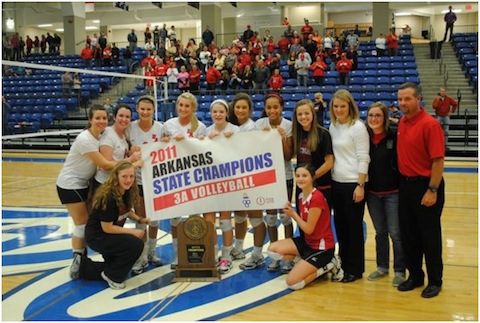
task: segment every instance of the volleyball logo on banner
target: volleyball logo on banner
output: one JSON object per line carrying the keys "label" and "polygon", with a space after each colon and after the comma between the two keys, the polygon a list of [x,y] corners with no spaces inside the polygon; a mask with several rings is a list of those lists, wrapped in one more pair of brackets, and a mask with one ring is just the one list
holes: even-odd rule
{"label": "volleyball logo on banner", "polygon": [[286,190],[284,161],[280,134],[276,131],[254,131],[236,133],[228,139],[222,135],[212,139],[206,138],[202,140],[196,139],[153,143],[142,146],[142,157],[144,164],[142,171],[143,186],[147,215],[153,219],[166,219],[186,215],[208,212],[283,208],[288,199]]}

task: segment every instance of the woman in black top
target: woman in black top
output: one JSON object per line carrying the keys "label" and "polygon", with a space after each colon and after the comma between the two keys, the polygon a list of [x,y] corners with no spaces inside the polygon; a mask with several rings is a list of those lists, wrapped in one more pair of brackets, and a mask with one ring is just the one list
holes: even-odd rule
{"label": "woman in black top", "polygon": [[113,169],[110,175],[104,184],[100,186],[95,195],[92,208],[86,228],[85,236],[88,246],[102,255],[105,261],[101,276],[109,285],[113,289],[122,289],[126,287],[124,281],[135,262],[143,250],[143,240],[144,230],[123,227],[127,217],[143,224],[149,224],[150,220],[146,218],[141,218],[133,212],[132,208],[138,195],[138,187],[136,183],[134,165],[127,161],[120,161]]}

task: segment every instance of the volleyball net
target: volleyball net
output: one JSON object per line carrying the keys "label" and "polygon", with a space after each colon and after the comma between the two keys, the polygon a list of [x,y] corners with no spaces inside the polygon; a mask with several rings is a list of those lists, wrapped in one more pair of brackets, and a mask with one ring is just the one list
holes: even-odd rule
{"label": "volleyball net", "polygon": [[155,99],[155,118],[160,121],[169,118],[173,112],[170,106],[166,81],[143,75],[143,69],[138,67],[134,73],[129,73],[129,65],[96,66],[86,69],[83,60],[77,56],[33,56],[27,57],[26,62],[2,61],[2,149],[68,149],[76,136],[88,123],[88,109],[94,104],[105,105],[110,115],[118,104],[126,104],[132,108],[134,121],[138,116],[135,110],[136,100],[143,95],[152,95]]}

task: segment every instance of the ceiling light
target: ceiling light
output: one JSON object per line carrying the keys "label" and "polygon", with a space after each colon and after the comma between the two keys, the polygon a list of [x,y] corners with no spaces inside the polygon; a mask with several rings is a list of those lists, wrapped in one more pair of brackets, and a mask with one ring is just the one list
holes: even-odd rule
{"label": "ceiling light", "polygon": [[[457,13],[463,12],[462,11],[462,9],[453,9],[452,12]],[[447,9],[443,10],[440,12],[444,14],[449,12],[449,10]]]}
{"label": "ceiling light", "polygon": [[396,15],[394,16],[409,16],[412,14],[409,12],[399,12],[394,14]]}
{"label": "ceiling light", "polygon": [[51,27],[54,25],[52,24],[41,24],[37,26],[41,28],[47,27]]}
{"label": "ceiling light", "polygon": [[5,24],[6,22],[6,28],[10,30],[14,30],[15,25],[14,20],[13,18],[7,18]]}
{"label": "ceiling light", "polygon": [[58,32],[64,32],[64,29],[63,28],[54,29]]}
{"label": "ceiling light", "polygon": [[100,23],[100,20],[92,20],[92,23]]}
{"label": "ceiling light", "polygon": [[96,26],[87,26],[86,25],[85,30],[96,30],[99,28]]}

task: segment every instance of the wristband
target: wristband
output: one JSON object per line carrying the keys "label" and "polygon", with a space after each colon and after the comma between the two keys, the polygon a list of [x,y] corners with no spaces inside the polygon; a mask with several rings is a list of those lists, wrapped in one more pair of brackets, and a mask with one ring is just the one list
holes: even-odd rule
{"label": "wristband", "polygon": [[358,183],[357,182],[357,186],[362,187],[360,188],[364,188],[364,185],[366,184],[362,183],[364,184]]}

